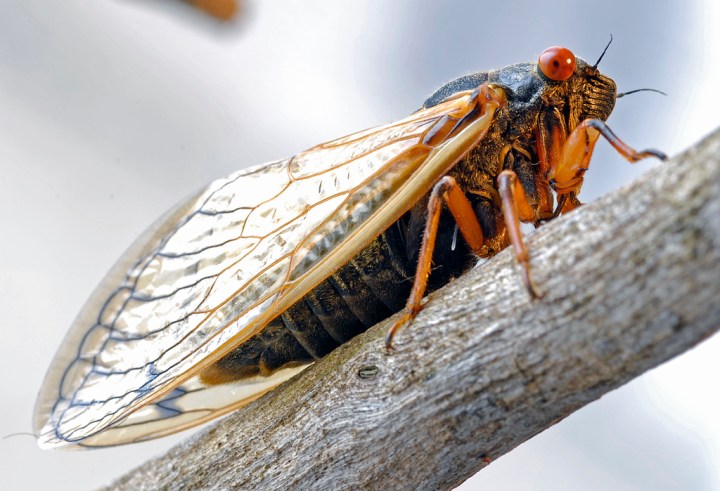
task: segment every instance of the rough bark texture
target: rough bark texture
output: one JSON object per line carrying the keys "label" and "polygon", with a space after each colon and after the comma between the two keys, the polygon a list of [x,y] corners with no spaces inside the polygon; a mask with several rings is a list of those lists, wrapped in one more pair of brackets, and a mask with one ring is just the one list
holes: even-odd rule
{"label": "rough bark texture", "polygon": [[383,337],[389,324],[384,322],[348,343],[283,386],[118,480],[110,489],[188,489],[193,488],[300,489],[356,488],[371,489],[447,489],[458,485],[487,464],[584,405],[711,336],[720,324],[720,131],[691,150],[650,171],[634,183],[539,229],[527,239],[535,278],[545,298],[532,303],[524,290],[510,249],[433,295],[413,324],[398,334],[393,354],[385,354]]}

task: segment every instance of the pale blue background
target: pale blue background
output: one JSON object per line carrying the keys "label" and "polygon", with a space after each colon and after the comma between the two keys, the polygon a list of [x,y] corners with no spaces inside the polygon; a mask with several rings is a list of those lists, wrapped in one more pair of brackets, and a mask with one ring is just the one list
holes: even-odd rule
{"label": "pale blue background", "polygon": [[[534,60],[547,45],[562,44],[594,62],[612,33],[616,39],[599,68],[615,78],[621,91],[650,86],[670,93],[668,97],[642,93],[620,100],[609,122],[618,135],[635,147],[657,146],[673,155],[720,124],[718,97],[720,50],[718,1],[489,2],[286,0],[249,1],[244,18],[233,28],[220,30],[181,4],[158,0],[0,1],[0,361],[0,435],[30,431],[32,407],[45,370],[73,318],[98,281],[135,237],[168,207],[207,182],[243,166],[281,158],[328,139],[408,115],[440,84],[463,73]],[[561,490],[720,489],[720,392],[716,375],[720,367],[720,340],[716,339],[610,394],[500,459],[466,484],[467,489]],[[130,447],[83,453],[41,452],[29,436],[0,439],[0,486],[4,489],[87,489],[110,481],[178,440],[172,438]],[[652,179],[651,161],[631,166],[600,142],[582,197],[590,200],[642,174]]]}

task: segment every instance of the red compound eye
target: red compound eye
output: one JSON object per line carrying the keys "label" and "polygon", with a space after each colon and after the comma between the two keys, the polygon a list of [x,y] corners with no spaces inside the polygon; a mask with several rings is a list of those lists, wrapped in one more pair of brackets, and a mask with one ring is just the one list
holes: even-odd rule
{"label": "red compound eye", "polygon": [[538,64],[543,74],[550,79],[556,81],[562,81],[566,80],[574,73],[576,66],[576,59],[573,53],[567,48],[557,46],[553,46],[544,50],[540,55],[538,60]]}

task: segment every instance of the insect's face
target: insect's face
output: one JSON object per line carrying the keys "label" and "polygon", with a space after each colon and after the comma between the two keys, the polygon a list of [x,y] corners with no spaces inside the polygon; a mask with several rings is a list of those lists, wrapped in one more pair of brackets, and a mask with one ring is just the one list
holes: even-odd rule
{"label": "insect's face", "polygon": [[594,67],[589,65],[581,60],[577,60],[583,63],[577,67],[576,76],[579,78],[581,87],[579,89],[583,96],[580,117],[580,121],[587,119],[600,119],[604,121],[608,118],[614,107],[616,99],[616,84],[611,78],[602,74]]}

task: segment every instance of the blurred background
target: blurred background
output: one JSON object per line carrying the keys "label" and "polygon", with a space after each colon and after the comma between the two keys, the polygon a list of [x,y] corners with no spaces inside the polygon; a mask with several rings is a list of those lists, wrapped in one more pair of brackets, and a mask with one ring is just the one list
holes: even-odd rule
{"label": "blurred background", "polygon": [[[658,147],[673,156],[719,126],[720,4],[715,0],[676,2],[671,0],[580,2],[426,1],[244,0],[233,20],[223,23],[178,0],[64,0],[0,1],[0,327],[3,335],[0,350],[0,436],[30,431],[34,400],[45,371],[73,318],[100,279],[137,235],[169,207],[204,184],[244,166],[286,157],[328,139],[407,116],[439,85],[462,74],[535,59],[547,46],[561,44],[593,63],[612,34],[615,39],[599,68],[616,80],[620,91],[649,87],[667,92],[667,97],[645,92],[619,100],[609,124],[633,148]],[[609,394],[496,461],[465,484],[463,489],[563,490],[720,489],[720,391],[717,380],[720,340],[717,336],[692,351]],[[183,435],[144,444],[89,452],[41,452],[30,435],[0,439],[2,489],[88,489],[107,483],[178,441]],[[581,198],[588,202],[641,175],[652,180],[653,161],[630,166],[606,144],[600,141]]]}

